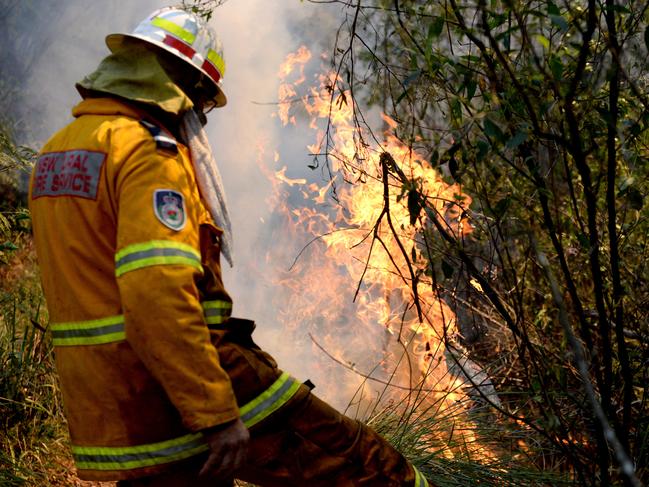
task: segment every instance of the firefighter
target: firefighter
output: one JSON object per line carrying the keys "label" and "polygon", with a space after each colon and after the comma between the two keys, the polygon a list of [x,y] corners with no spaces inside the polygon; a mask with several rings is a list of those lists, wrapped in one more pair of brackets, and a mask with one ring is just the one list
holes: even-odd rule
{"label": "firefighter", "polygon": [[29,187],[35,245],[41,269],[72,451],[80,479],[118,481],[119,486],[174,486],[231,485],[234,477],[265,486],[428,486],[416,468],[371,429],[337,412],[312,394],[309,388],[278,368],[274,360],[252,341],[253,322],[232,317],[232,302],[221,280],[220,254],[231,262],[230,224],[220,179],[203,127],[207,110],[227,103],[221,85],[225,67],[221,45],[212,30],[195,14],[175,7],[155,11],[130,34],[112,34],[105,39],[111,52],[77,87],[83,99],[73,110],[74,120],[46,142],[36,162]]}

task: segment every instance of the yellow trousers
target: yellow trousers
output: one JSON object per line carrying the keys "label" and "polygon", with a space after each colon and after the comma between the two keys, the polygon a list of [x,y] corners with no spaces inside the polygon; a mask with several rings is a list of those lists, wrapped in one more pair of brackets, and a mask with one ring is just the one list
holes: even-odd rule
{"label": "yellow trousers", "polygon": [[[427,483],[402,455],[371,429],[359,422],[343,415],[311,393],[310,389],[304,385],[281,409],[250,429],[251,436],[246,464],[236,474],[237,479],[263,486],[353,487],[357,486],[388,487],[406,486],[426,487]],[[227,329],[213,333],[213,341],[219,352],[221,364],[230,377],[239,404],[245,403],[258,395],[277,379],[281,373],[273,359],[255,345],[251,338],[254,323],[244,320],[230,319]],[[218,483],[198,479],[198,473],[207,456],[203,455],[174,465],[169,471],[157,476],[118,482],[119,487],[204,487],[233,486],[232,480]]]}

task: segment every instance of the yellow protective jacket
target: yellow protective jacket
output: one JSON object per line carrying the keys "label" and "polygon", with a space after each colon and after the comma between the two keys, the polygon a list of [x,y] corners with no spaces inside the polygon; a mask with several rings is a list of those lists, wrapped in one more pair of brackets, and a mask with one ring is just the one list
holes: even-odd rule
{"label": "yellow protective jacket", "polygon": [[32,175],[30,193],[34,237],[42,275],[65,410],[68,421],[73,455],[81,478],[103,480],[131,478],[162,471],[172,463],[208,450],[199,430],[231,421],[240,415],[228,375],[220,367],[217,351],[210,341],[209,324],[219,325],[229,317],[232,305],[221,281],[219,262],[219,229],[215,227],[200,199],[188,151],[154,121],[130,105],[112,98],[85,99],[72,111],[76,119],[49,140],[39,156]]}

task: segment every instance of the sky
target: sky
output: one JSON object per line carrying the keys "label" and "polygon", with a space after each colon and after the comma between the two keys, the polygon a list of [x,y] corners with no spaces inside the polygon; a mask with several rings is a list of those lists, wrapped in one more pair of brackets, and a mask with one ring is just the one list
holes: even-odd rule
{"label": "sky", "polygon": [[[233,223],[235,268],[224,267],[225,283],[234,300],[234,315],[257,321],[256,340],[279,360],[280,366],[302,380],[309,378],[317,384],[333,363],[305,339],[299,347],[286,338],[272,303],[274,295],[284,291],[275,287],[272,269],[288,269],[300,249],[287,235],[285,240],[272,229],[272,209],[269,205],[272,187],[265,173],[287,166],[288,177],[322,180],[322,174],[307,167],[312,161],[307,146],[314,143],[315,135],[307,126],[307,121],[299,118],[296,126],[283,127],[276,115],[279,83],[278,70],[287,55],[305,44],[314,54],[315,62],[311,63],[308,79],[314,79],[321,67],[320,54],[331,51],[335,32],[346,13],[339,6],[318,5],[298,0],[230,0],[216,10],[211,22],[223,42],[227,67],[223,85],[229,101],[227,107],[210,112],[207,132],[222,173]],[[28,66],[29,75],[20,89],[20,115],[22,124],[29,128],[25,135],[31,145],[37,148],[53,133],[71,120],[70,109],[80,100],[73,84],[93,70],[107,52],[103,39],[109,33],[130,31],[154,9],[164,6],[163,2],[148,0],[106,0],[99,2],[84,0],[34,0],[31,4],[42,7],[18,28],[19,40],[16,44],[32,54],[22,59],[35,61]],[[340,391],[320,388],[319,394],[341,408],[345,406],[352,391],[341,395]],[[262,255],[274,260],[267,268]]]}

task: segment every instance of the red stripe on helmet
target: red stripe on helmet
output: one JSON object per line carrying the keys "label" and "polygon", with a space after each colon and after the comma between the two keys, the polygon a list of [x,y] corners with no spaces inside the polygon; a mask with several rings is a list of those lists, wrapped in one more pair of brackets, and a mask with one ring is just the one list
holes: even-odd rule
{"label": "red stripe on helmet", "polygon": [[206,58],[202,65],[202,69],[206,71],[214,81],[216,83],[218,83],[221,77],[219,72],[213,64],[212,62],[207,59]]}
{"label": "red stripe on helmet", "polygon": [[191,59],[195,55],[196,51],[192,48],[183,42],[174,37],[166,34],[163,43],[177,50],[186,56]]}

